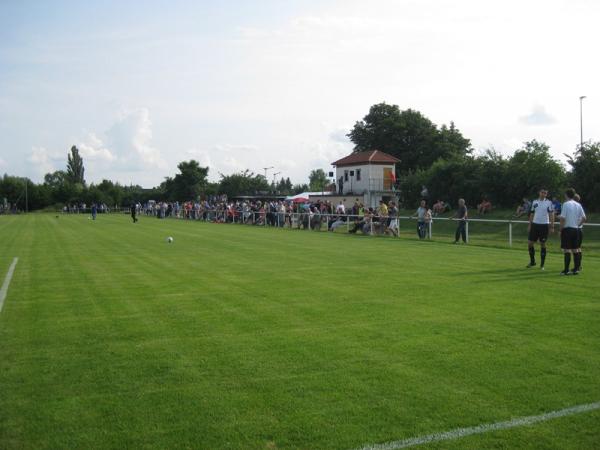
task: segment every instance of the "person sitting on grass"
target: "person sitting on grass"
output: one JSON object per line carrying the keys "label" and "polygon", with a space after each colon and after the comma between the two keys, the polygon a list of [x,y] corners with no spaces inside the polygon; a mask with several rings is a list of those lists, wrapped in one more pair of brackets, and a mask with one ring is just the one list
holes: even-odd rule
{"label": "person sitting on grass", "polygon": [[436,203],[433,206],[433,215],[436,216],[445,212],[446,210],[446,205],[442,200],[438,199]]}
{"label": "person sitting on grass", "polygon": [[531,202],[525,197],[523,197],[522,202],[517,208],[514,217],[520,217],[523,215],[527,215],[530,213],[531,207]]}
{"label": "person sitting on grass", "polygon": [[481,203],[477,205],[478,214],[479,214],[483,215],[487,213],[491,213],[492,209],[492,203],[485,197],[484,197]]}

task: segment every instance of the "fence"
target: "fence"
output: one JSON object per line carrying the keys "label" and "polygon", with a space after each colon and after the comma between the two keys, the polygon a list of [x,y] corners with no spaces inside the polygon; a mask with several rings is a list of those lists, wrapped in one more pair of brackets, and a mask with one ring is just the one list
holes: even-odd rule
{"label": "fence", "polygon": [[[277,212],[233,211],[225,209],[202,209],[198,211],[189,211],[187,217],[182,217],[183,210],[179,211],[177,216],[173,215],[169,217],[184,220],[193,220],[270,227],[311,230],[316,231],[331,230],[333,224],[334,230],[341,229],[347,232],[360,232],[370,235],[392,235],[396,238],[406,234],[416,233],[416,218],[409,216],[399,216],[396,223],[389,223],[389,218],[383,218],[375,216],[365,221],[363,216],[300,212],[290,213]],[[527,240],[527,229],[528,221],[519,220],[481,219],[476,218],[468,220],[465,224],[467,243],[474,237],[490,242],[505,243],[511,248],[515,242],[520,245]],[[426,225],[426,232],[422,237],[429,239],[436,237],[453,238],[458,220],[446,217],[436,217]],[[598,242],[600,249],[600,224],[586,222],[585,227],[587,236]],[[125,209],[121,211],[128,214],[130,209]],[[558,240],[558,232],[554,237],[549,238]],[[477,232],[473,234],[472,229],[477,227]],[[158,212],[160,218],[167,218]],[[558,221],[555,226],[558,230]],[[360,227],[355,226],[359,223]]]}

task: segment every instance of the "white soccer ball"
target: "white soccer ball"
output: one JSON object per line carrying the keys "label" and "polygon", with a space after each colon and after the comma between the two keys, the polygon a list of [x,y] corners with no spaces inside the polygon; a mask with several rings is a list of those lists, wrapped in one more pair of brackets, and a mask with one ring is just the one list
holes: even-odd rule
{"label": "white soccer ball", "polygon": [[166,237],[168,238],[166,239],[168,243],[172,243],[174,239],[172,238],[174,237],[168,236],[170,237]]}

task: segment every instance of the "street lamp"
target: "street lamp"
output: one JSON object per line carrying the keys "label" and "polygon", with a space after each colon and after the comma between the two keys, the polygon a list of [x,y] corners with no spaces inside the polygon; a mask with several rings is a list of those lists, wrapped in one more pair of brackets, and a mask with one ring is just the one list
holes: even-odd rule
{"label": "street lamp", "polygon": [[274,168],[274,166],[270,166],[272,167],[267,167],[263,168],[263,169],[265,173],[264,175],[266,180],[267,180],[267,171]]}
{"label": "street lamp", "polygon": [[281,172],[277,172],[273,174],[273,184],[275,185],[276,180],[276,176],[280,174],[281,174]]}
{"label": "street lamp", "polygon": [[580,148],[584,147],[583,146],[583,130],[582,111],[582,103],[586,96],[581,96],[579,97],[580,101]]}

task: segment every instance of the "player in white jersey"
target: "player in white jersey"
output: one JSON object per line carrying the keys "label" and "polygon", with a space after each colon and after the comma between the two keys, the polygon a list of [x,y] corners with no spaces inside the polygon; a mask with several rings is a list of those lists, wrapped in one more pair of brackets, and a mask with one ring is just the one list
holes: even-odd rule
{"label": "player in white jersey", "polygon": [[546,257],[546,243],[549,232],[554,232],[554,209],[552,201],[546,198],[548,193],[546,189],[540,189],[538,198],[532,202],[529,214],[528,235],[528,248],[530,259],[530,263],[526,266],[529,268],[536,265],[534,244],[539,240],[540,244],[540,266],[543,271]]}
{"label": "player in white jersey", "polygon": [[[581,262],[580,235],[579,232],[580,228],[587,219],[584,211],[581,205],[572,198],[576,195],[574,189],[568,188],[565,193],[567,201],[563,203],[560,219],[561,239],[561,247],[564,253],[564,269],[560,275],[576,275],[580,272]],[[568,272],[571,260],[571,255],[573,255],[574,265],[572,272]]]}

